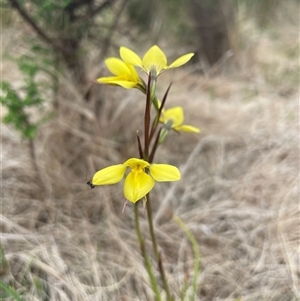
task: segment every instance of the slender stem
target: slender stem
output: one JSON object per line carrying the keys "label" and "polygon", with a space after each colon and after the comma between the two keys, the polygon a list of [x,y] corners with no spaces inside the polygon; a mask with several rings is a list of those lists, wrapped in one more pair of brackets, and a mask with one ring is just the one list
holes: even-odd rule
{"label": "slender stem", "polygon": [[172,296],[171,295],[165,273],[162,260],[161,255],[158,251],[158,247],[156,238],[153,225],[152,211],[150,198],[150,194],[148,194],[147,197],[146,207],[147,211],[149,228],[150,233],[154,252],[158,267],[166,294],[167,295],[167,299],[168,301],[172,301],[174,300]]}
{"label": "slender stem", "polygon": [[138,203],[134,203],[135,219],[135,226],[138,239],[140,245],[141,253],[144,259],[144,263],[149,276],[153,291],[155,295],[155,300],[157,301],[161,301],[161,298],[157,283],[157,282],[153,273],[151,263],[146,253],[145,249],[144,240],[141,233],[139,223]]}
{"label": "slender stem", "polygon": [[59,111],[59,99],[58,95],[59,89],[59,77],[58,73],[59,69],[59,56],[57,52],[54,52],[54,66],[55,68],[53,74],[51,74],[53,83],[53,103],[54,111],[57,112]]}
{"label": "slender stem", "polygon": [[151,163],[153,162],[154,156],[156,151],[159,144],[159,142],[161,131],[163,129],[160,129],[157,134],[157,136],[151,151],[150,153],[149,160],[148,162]]}
{"label": "slender stem", "polygon": [[161,116],[162,111],[164,107],[168,94],[172,84],[171,82],[167,89],[162,100],[161,105],[157,111],[156,118],[154,120],[151,128],[149,141],[150,143],[152,139],[158,125],[160,116]]}
{"label": "slender stem", "polygon": [[144,160],[148,161],[149,151],[149,146],[150,142],[149,137],[150,124],[151,118],[150,114],[151,104],[151,73],[148,78],[148,83],[146,95],[146,104],[145,108],[144,125]]}
{"label": "slender stem", "polygon": [[66,50],[60,45],[57,43],[49,36],[48,35],[45,30],[38,26],[38,25],[32,17],[20,4],[17,0],[8,0],[11,6],[18,11],[18,12],[22,17],[36,32],[44,41],[51,45],[53,49],[66,54]]}
{"label": "slender stem", "polygon": [[29,151],[32,163],[34,170],[36,173],[36,177],[39,178],[40,178],[39,175],[39,169],[37,163],[35,148],[33,139],[28,139],[29,145]]}
{"label": "slender stem", "polygon": [[173,214],[173,219],[181,228],[185,233],[192,245],[193,250],[194,254],[194,274],[192,284],[192,291],[190,296],[189,301],[194,301],[195,299],[196,293],[198,286],[198,280],[200,272],[200,252],[198,244],[195,237],[192,233],[190,229],[188,227],[178,216],[174,215]]}
{"label": "slender stem", "polygon": [[141,143],[139,136],[138,131],[136,132],[137,138],[138,147],[140,158],[143,158],[144,157],[142,148]]}
{"label": "slender stem", "polygon": [[[151,98],[155,92],[152,91],[152,85],[155,85],[155,82],[152,82],[151,73],[150,73],[148,78],[148,82],[146,94],[146,103],[144,119],[144,138],[145,136],[144,144],[143,159],[151,164],[158,144],[159,139],[157,138],[154,145],[149,158],[149,150],[150,144],[158,124],[160,115],[164,104],[166,100],[170,87],[170,85],[166,92],[161,106],[157,113],[156,120],[152,125],[152,127],[150,130],[151,114],[150,116],[151,102]],[[167,301],[172,301],[174,300],[170,293],[170,291],[165,274],[161,257],[160,253],[158,251],[158,247],[157,242],[154,231],[153,224],[151,204],[150,198],[150,194],[148,194],[146,204],[148,218],[149,228],[150,233],[154,252],[160,274],[167,297]],[[153,274],[151,268],[151,264],[145,252],[143,239],[139,230],[138,218],[138,214],[137,207],[135,207],[136,228],[140,243],[141,249],[142,254],[144,258],[146,267],[152,284],[153,291],[157,284],[156,280],[151,278]],[[140,154],[143,153],[139,149]]]}
{"label": "slender stem", "polygon": [[156,237],[154,231],[153,223],[152,212],[150,197],[150,192],[147,196],[147,200],[146,205],[147,213],[148,217],[149,229],[151,237],[153,248],[156,260],[157,260],[159,256],[158,255],[158,249]]}
{"label": "slender stem", "polygon": [[[101,55],[104,57],[106,56],[109,46],[110,48],[112,38],[119,21],[120,21],[121,17],[120,19],[121,14],[125,11],[124,9],[126,5],[128,2],[125,0],[123,0],[119,9],[116,13],[114,17],[114,20],[111,25],[109,29],[108,27],[108,33],[106,37],[102,43],[103,47]],[[108,5],[110,3],[108,2],[113,2],[115,1],[107,1],[98,7],[102,10],[104,4]]]}

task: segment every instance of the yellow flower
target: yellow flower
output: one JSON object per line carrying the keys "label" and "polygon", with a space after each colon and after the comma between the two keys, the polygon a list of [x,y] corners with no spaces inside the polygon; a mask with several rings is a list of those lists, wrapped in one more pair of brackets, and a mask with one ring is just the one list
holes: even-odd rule
{"label": "yellow flower", "polygon": [[185,125],[183,124],[184,118],[184,113],[182,108],[178,106],[178,107],[171,108],[166,110],[163,109],[161,113],[161,114],[159,122],[164,123],[167,127],[174,129],[175,131],[179,131],[190,132],[199,133],[200,129],[196,127],[189,125]]}
{"label": "yellow flower", "polygon": [[[106,185],[118,183],[122,180],[128,167],[131,169],[131,170],[126,177],[124,184],[124,194],[126,199],[134,203],[141,199],[149,193],[155,185],[155,181],[161,182],[166,181],[176,181],[180,179],[180,173],[176,166],[165,164],[150,164],[142,159],[132,158],[122,164],[114,165],[103,169],[96,172],[92,179],[91,184],[94,185]],[[145,169],[149,170],[150,174],[146,173]]]}
{"label": "yellow flower", "polygon": [[97,78],[97,82],[105,84],[114,85],[118,85],[126,89],[137,88],[143,91],[146,91],[145,84],[141,78],[138,75],[135,69],[132,65],[128,64],[117,58],[112,57],[105,60],[105,63],[110,72],[115,76]]}
{"label": "yellow flower", "polygon": [[189,53],[182,56],[177,59],[171,64],[167,66],[167,60],[166,56],[162,50],[156,45],[154,45],[148,50],[142,59],[133,51],[125,47],[120,47],[120,55],[123,61],[134,66],[140,67],[148,74],[150,74],[156,78],[159,74],[168,69],[175,68],[185,64],[190,60],[194,53]]}

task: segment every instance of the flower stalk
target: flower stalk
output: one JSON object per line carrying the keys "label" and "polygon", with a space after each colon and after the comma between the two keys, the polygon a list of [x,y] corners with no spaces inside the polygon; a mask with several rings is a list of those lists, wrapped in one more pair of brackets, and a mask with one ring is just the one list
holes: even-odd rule
{"label": "flower stalk", "polygon": [[[134,51],[124,47],[120,48],[120,58],[111,57],[105,60],[105,64],[113,76],[97,78],[98,83],[121,87],[127,89],[135,88],[141,91],[146,97],[143,125],[144,127],[144,143],[142,143],[138,130],[136,133],[139,158],[130,158],[122,164],[113,165],[99,170],[87,184],[92,188],[98,185],[110,185],[120,182],[125,176],[124,187],[124,195],[126,199],[134,204],[135,227],[142,257],[143,257],[145,266],[156,301],[161,301],[160,288],[154,274],[151,261],[147,254],[144,237],[140,229],[138,208],[139,204],[139,200],[143,200],[147,213],[148,225],[154,256],[159,274],[162,282],[162,287],[165,292],[167,301],[174,301],[168,282],[164,268],[162,257],[154,230],[150,194],[156,182],[173,181],[178,181],[181,177],[180,172],[177,167],[167,164],[159,164],[153,163],[156,152],[158,148],[165,140],[171,130],[197,133],[201,130],[192,126],[183,124],[184,118],[183,109],[180,107],[171,108],[167,110],[164,109],[171,85],[167,88],[161,103],[156,95],[156,86],[159,75],[169,69],[181,66],[188,62],[194,54],[190,53],[181,56],[168,66],[166,56],[158,46],[154,44],[141,59]],[[147,85],[138,74],[135,67],[140,67],[148,76]],[[155,116],[152,121],[151,114],[152,104],[155,110]],[[194,292],[197,278],[195,278],[193,285]],[[186,232],[189,237],[190,232]]]}
{"label": "flower stalk", "polygon": [[147,272],[149,276],[153,292],[154,292],[155,298],[156,301],[161,301],[161,296],[158,287],[156,279],[152,270],[152,266],[150,261],[146,253],[145,247],[144,240],[142,236],[139,224],[139,220],[138,203],[136,203],[135,205],[134,203],[135,223],[135,227],[139,243],[142,256],[144,259],[144,264],[146,268]]}
{"label": "flower stalk", "polygon": [[174,299],[171,295],[169,287],[165,273],[161,256],[161,254],[158,250],[157,240],[156,238],[154,229],[153,224],[152,211],[150,197],[150,193],[149,193],[147,198],[146,207],[148,219],[149,229],[150,234],[154,253],[156,259],[159,272],[163,283],[164,289],[166,293],[167,299],[167,301],[173,301]]}
{"label": "flower stalk", "polygon": [[150,126],[151,118],[150,114],[151,108],[151,75],[149,75],[148,80],[147,92],[146,97],[145,113],[144,118],[144,160],[148,160],[149,153],[150,135]]}

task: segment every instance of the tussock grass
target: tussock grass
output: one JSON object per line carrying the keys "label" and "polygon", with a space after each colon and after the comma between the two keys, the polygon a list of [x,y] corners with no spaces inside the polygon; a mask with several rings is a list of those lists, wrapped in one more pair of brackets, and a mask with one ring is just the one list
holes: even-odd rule
{"label": "tussock grass", "polygon": [[[299,246],[298,151],[299,135],[298,90],[289,82],[278,87],[265,79],[264,69],[259,61],[254,61],[248,75],[208,78],[194,74],[187,69],[163,74],[158,87],[162,95],[169,82],[174,81],[166,107],[182,104],[186,113],[186,123],[199,126],[202,130],[201,135],[177,135],[172,133],[157,154],[157,161],[179,165],[183,180],[170,184],[156,184],[153,196],[154,219],[160,247],[173,294],[178,298],[184,281],[192,279],[193,263],[193,250],[182,230],[172,221],[170,212],[174,212],[185,222],[199,243],[201,267],[197,300],[233,300],[254,301],[260,300],[295,301],[299,299]],[[100,187],[90,190],[85,181],[97,170],[107,165],[122,162],[136,153],[135,132],[141,129],[142,99],[138,92],[104,87],[99,88],[97,100],[99,104],[97,112],[93,103],[84,103],[67,76],[61,75],[60,81],[64,81],[64,91],[59,95],[60,113],[49,123],[43,126],[35,143],[39,175],[34,172],[25,145],[11,128],[2,124],[3,159],[2,186],[1,243],[5,254],[0,271],[2,281],[10,286],[25,300],[153,300],[152,292],[139,250],[133,224],[133,207],[129,205],[121,215],[124,200],[121,184],[110,187]],[[281,67],[286,61],[279,50],[271,63]],[[146,216],[141,222],[141,229],[149,240]],[[12,80],[15,74],[9,73]]]}

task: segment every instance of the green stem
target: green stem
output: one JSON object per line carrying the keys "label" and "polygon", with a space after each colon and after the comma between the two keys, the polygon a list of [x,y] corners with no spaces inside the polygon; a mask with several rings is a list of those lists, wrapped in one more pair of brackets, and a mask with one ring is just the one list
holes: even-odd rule
{"label": "green stem", "polygon": [[134,203],[135,217],[135,226],[138,239],[140,245],[141,253],[144,259],[144,264],[148,273],[152,287],[152,289],[155,295],[155,300],[157,301],[161,301],[161,298],[157,283],[157,282],[153,273],[151,263],[146,253],[145,249],[144,240],[141,233],[139,223],[138,203]]}
{"label": "green stem", "polygon": [[[195,237],[194,236],[191,231],[183,221],[177,216],[173,215],[173,219],[181,228],[185,233],[187,237],[192,245],[194,256],[194,274],[192,284],[192,291],[190,296],[189,301],[194,301],[195,299],[196,294],[198,286],[198,280],[200,272],[200,252],[198,244]],[[186,288],[183,289],[186,290]]]}
{"label": "green stem", "polygon": [[[158,126],[160,117],[166,101],[168,94],[172,84],[170,84],[166,91],[162,100],[161,105],[156,111],[156,116],[152,124],[152,126],[150,132],[149,143],[150,143],[153,137],[157,127]],[[156,97],[155,96],[155,100],[158,101]]]}
{"label": "green stem", "polygon": [[168,283],[166,277],[164,269],[162,260],[161,255],[158,251],[158,247],[156,238],[153,225],[152,211],[150,198],[150,194],[148,194],[147,197],[146,207],[147,211],[149,228],[150,233],[154,252],[158,267],[161,277],[163,283],[164,289],[166,293],[168,301],[173,301],[174,299],[171,295]]}

